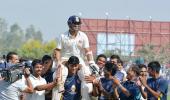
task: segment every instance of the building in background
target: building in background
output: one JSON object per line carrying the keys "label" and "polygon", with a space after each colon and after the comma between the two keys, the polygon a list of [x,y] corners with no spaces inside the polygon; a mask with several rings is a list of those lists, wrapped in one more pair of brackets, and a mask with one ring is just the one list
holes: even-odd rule
{"label": "building in background", "polygon": [[92,50],[95,55],[102,53],[103,53],[107,50],[116,52],[121,51],[121,54],[124,55],[133,55],[134,51],[136,51],[142,48],[142,46],[146,45],[147,44],[151,44],[157,47],[158,48],[163,45],[170,44],[170,22],[165,22],[155,21],[149,20],[151,21],[146,21],[130,20],[132,19],[126,20],[121,20],[103,19],[82,19],[82,23],[81,30],[87,33],[88,39],[89,37],[90,45]]}

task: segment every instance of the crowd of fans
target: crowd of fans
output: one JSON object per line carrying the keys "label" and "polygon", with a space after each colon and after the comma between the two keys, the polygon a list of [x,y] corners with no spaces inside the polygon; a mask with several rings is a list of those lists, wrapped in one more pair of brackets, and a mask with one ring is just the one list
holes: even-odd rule
{"label": "crowd of fans", "polygon": [[30,61],[19,60],[17,53],[13,52],[9,52],[6,58],[0,65],[1,74],[0,79],[0,100],[167,100],[168,86],[168,81],[162,77],[161,78],[160,72],[161,66],[158,61],[153,61],[148,63],[147,65],[143,64],[132,64],[125,70],[123,61],[121,59],[118,55],[112,55],[108,61],[106,56],[103,54],[98,55],[96,61],[94,61],[92,52],[90,49],[89,42],[88,38],[85,33],[80,31],[81,21],[80,17],[73,15],[75,16],[70,16],[67,22],[69,30],[62,34],[57,41],[57,46],[54,50],[53,56],[45,55],[40,59],[33,59],[30,63]]}
{"label": "crowd of fans", "polygon": [[[87,83],[92,83],[93,85],[92,91],[87,90],[91,100],[150,100],[167,100],[168,85],[168,81],[162,77],[161,77],[160,73],[161,66],[158,61],[153,61],[148,63],[148,65],[142,64],[131,64],[129,68],[125,71],[123,62],[118,55],[112,55],[109,61],[107,61],[107,57],[103,54],[97,56],[96,60],[96,64],[99,69],[98,73],[92,73],[92,70],[90,75],[84,77]],[[82,66],[80,63],[79,58],[75,56],[72,56],[64,63],[60,65],[63,65],[57,68],[55,63],[52,57],[48,55],[44,55],[41,60],[39,59],[33,59],[30,67],[23,67],[23,74],[21,79],[17,79],[15,82],[11,83],[7,82],[1,75],[0,80],[0,96],[1,100],[81,100],[82,95],[81,91],[81,87],[82,83],[80,77],[78,73]],[[0,66],[1,70],[6,69],[10,69],[10,66],[19,63],[19,58],[16,52],[9,52],[6,58],[6,61],[1,63]],[[61,98],[55,98],[57,94]]]}

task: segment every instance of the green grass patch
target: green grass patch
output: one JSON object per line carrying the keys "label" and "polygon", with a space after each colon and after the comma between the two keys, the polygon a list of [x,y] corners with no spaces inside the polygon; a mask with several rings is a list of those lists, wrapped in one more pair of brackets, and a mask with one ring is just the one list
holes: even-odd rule
{"label": "green grass patch", "polygon": [[167,98],[167,100],[170,100],[170,95],[168,95]]}

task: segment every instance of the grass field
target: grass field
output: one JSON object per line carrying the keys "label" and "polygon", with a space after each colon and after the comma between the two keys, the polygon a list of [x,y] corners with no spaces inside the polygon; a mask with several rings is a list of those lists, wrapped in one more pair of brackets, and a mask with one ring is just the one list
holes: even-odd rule
{"label": "grass field", "polygon": [[170,84],[168,88],[168,93],[167,100],[170,100]]}

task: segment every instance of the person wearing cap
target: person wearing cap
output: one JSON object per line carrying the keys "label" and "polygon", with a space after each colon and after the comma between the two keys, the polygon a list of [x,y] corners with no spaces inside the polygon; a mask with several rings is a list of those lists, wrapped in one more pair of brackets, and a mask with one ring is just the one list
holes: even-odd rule
{"label": "person wearing cap", "polygon": [[[84,81],[85,76],[91,75],[91,70],[89,66],[91,66],[96,67],[93,69],[99,70],[97,66],[95,64],[93,57],[92,51],[90,50],[88,37],[87,36],[84,32],[80,31],[80,28],[82,23],[80,17],[73,15],[74,16],[70,16],[67,22],[68,24],[69,30],[60,36],[58,40],[57,38],[57,46],[54,53],[55,53],[55,57],[54,57],[57,64],[55,65],[57,66],[61,65],[63,62],[68,61],[69,57],[73,56],[77,56],[79,59],[80,63],[82,66],[79,71],[78,73],[80,78],[82,82],[81,90],[82,94],[82,100],[90,100],[89,93],[92,92],[92,83],[86,83],[85,79]],[[82,59],[86,57],[87,59],[87,61],[89,65],[86,65],[84,59]]]}

